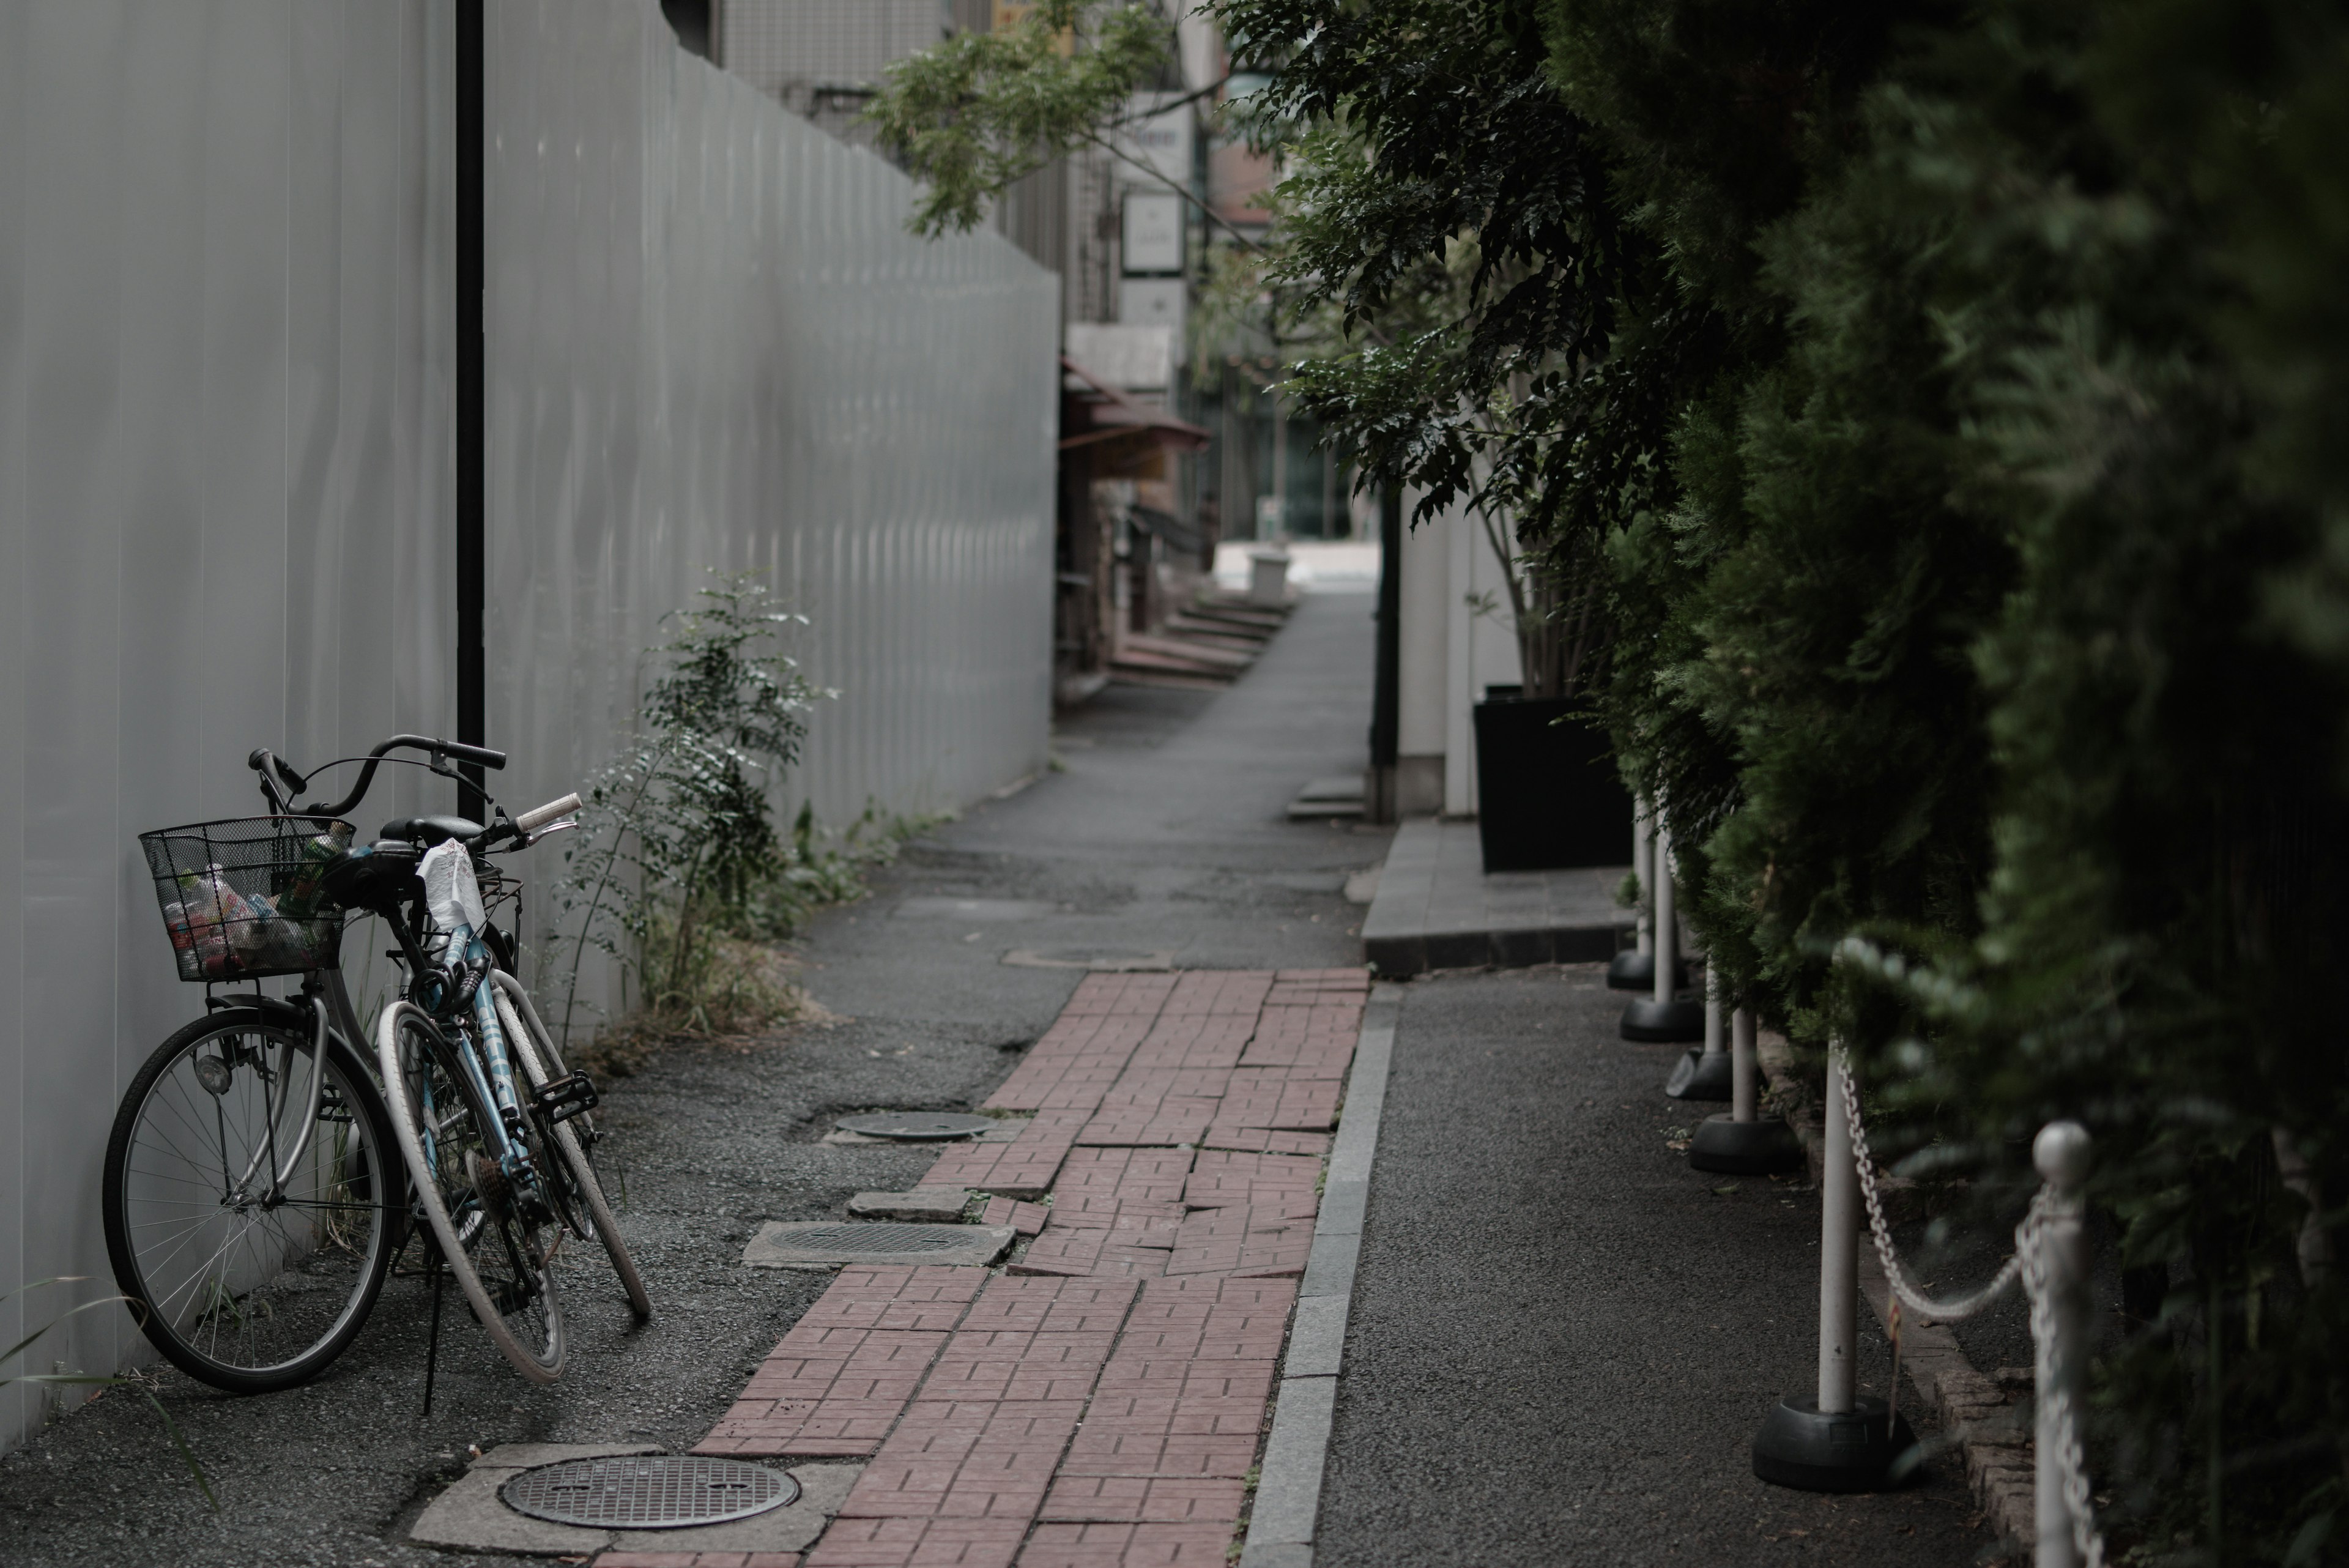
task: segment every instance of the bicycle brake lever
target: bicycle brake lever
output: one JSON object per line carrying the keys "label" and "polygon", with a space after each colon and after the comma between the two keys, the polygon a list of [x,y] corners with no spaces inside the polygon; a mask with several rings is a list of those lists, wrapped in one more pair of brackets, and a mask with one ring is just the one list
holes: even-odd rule
{"label": "bicycle brake lever", "polygon": [[576,818],[568,818],[549,824],[521,838],[516,845],[516,848],[527,848],[545,838],[559,833],[577,828],[579,824]]}

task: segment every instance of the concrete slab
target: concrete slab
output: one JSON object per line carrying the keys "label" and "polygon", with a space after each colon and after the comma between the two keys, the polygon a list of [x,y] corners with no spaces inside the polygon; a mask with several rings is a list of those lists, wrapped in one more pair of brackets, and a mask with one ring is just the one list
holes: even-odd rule
{"label": "concrete slab", "polygon": [[1361,931],[1367,960],[1381,975],[1402,976],[1450,968],[1515,967],[1609,960],[1631,930],[1632,911],[1615,904],[1614,894],[1628,867],[1604,867],[1485,875],[1475,823],[1420,818],[1398,828]]}
{"label": "concrete slab", "polygon": [[489,1450],[424,1510],[409,1531],[409,1539],[421,1544],[472,1551],[553,1556],[594,1552],[609,1546],[612,1532],[562,1525],[529,1518],[508,1508],[497,1495],[499,1487],[523,1470],[571,1459],[659,1453],[657,1444],[563,1445],[536,1443],[507,1445]]}
{"label": "concrete slab", "polygon": [[743,1263],[754,1267],[781,1268],[830,1267],[847,1264],[989,1266],[1007,1251],[1018,1234],[1011,1226],[926,1226],[918,1233],[905,1225],[831,1221],[768,1222],[753,1237],[743,1251]]}
{"label": "concrete slab", "polygon": [[958,1223],[970,1197],[966,1189],[952,1188],[922,1188],[898,1192],[871,1191],[857,1193],[848,1199],[845,1210],[850,1219],[897,1220],[948,1224]]}
{"label": "concrete slab", "polygon": [[509,1444],[490,1450],[428,1506],[409,1532],[409,1540],[423,1545],[469,1552],[574,1558],[616,1547],[639,1552],[794,1552],[812,1544],[840,1509],[863,1466],[855,1463],[806,1464],[787,1470],[801,1484],[801,1496],[789,1506],[723,1524],[660,1531],[619,1531],[564,1525],[530,1518],[509,1508],[497,1494],[506,1482],[526,1470],[571,1459],[648,1454],[661,1451],[655,1444]]}

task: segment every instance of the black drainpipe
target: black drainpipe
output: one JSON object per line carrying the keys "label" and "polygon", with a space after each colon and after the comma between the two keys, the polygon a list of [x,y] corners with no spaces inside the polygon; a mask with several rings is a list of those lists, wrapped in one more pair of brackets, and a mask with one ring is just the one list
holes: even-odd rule
{"label": "black drainpipe", "polygon": [[1364,803],[1366,819],[1372,823],[1390,824],[1397,820],[1396,799],[1399,754],[1400,582],[1403,530],[1402,489],[1398,484],[1381,487],[1380,513],[1381,569],[1377,597],[1373,710],[1370,736],[1371,762]]}
{"label": "black drainpipe", "polygon": [[[455,441],[456,498],[457,739],[461,742],[486,746],[484,647],[486,467],[484,312],[485,254],[484,148],[484,0],[456,0]],[[486,813],[481,766],[462,763],[459,814],[480,822]]]}

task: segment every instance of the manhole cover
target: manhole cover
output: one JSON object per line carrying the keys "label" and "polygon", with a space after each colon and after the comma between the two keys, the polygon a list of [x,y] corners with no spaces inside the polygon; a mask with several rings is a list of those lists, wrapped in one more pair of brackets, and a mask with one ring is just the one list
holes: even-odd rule
{"label": "manhole cover", "polygon": [[995,1119],[973,1115],[908,1112],[884,1112],[843,1117],[835,1124],[841,1129],[867,1136],[908,1140],[926,1140],[972,1137],[996,1127]]}
{"label": "manhole cover", "polygon": [[655,1530],[719,1523],[765,1512],[794,1502],[801,1493],[798,1482],[787,1474],[736,1460],[692,1456],[643,1456],[576,1459],[527,1470],[504,1484],[499,1494],[508,1506],[523,1514],[558,1523],[617,1529]]}

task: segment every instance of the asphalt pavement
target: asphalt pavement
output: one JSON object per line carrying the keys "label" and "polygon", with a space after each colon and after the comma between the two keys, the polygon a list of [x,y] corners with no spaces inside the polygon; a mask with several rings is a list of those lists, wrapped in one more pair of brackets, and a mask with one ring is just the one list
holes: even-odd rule
{"label": "asphalt pavement", "polygon": [[277,1396],[233,1399],[166,1369],[149,1379],[223,1499],[219,1516],[206,1510],[150,1407],[119,1389],[72,1411],[0,1461],[0,1561],[14,1568],[167,1563],[198,1568],[524,1562],[448,1554],[407,1544],[404,1528],[478,1449],[514,1442],[651,1442],[682,1451],[707,1432],[829,1276],[744,1268],[740,1250],[762,1220],[835,1219],[854,1191],[907,1187],[931,1167],[936,1148],[823,1145],[835,1116],[868,1108],[970,1109],[999,1083],[1066,1002],[1092,958],[1157,952],[1181,967],[1312,968],[1359,962],[1359,909],[1341,897],[1346,877],[1381,859],[1386,835],[1285,820],[1285,805],[1307,780],[1360,768],[1370,711],[1371,596],[1309,597],[1249,676],[1224,693],[1111,687],[1058,728],[1059,769],[915,843],[861,902],[825,913],[796,948],[809,991],[842,1021],[738,1045],[677,1047],[607,1090],[602,1161],[659,1314],[648,1327],[632,1328],[623,1297],[593,1259],[565,1272],[572,1364],[554,1386],[528,1386],[499,1358],[451,1294],[432,1417],[420,1415],[429,1301],[419,1282],[394,1281],[354,1348],[312,1385]]}
{"label": "asphalt pavement", "polygon": [[[146,1402],[119,1390],[61,1417],[0,1464],[0,1561],[15,1568],[168,1563],[202,1568],[509,1563],[409,1546],[404,1528],[478,1449],[516,1442],[647,1442],[682,1451],[708,1431],[830,1276],[744,1268],[740,1249],[762,1220],[835,1219],[853,1192],[912,1185],[936,1149],[823,1144],[836,1116],[877,1107],[970,1110],[1008,1075],[1094,962],[1297,970],[1359,963],[1361,909],[1342,898],[1347,877],[1381,860],[1386,834],[1343,824],[1288,822],[1283,808],[1304,782],[1360,768],[1370,707],[1370,596],[1310,596],[1255,670],[1224,693],[1111,687],[1058,728],[1056,769],[915,843],[862,901],[825,913],[795,948],[811,994],[839,1019],[735,1044],[678,1046],[606,1090],[603,1160],[659,1314],[641,1330],[593,1259],[568,1267],[572,1366],[552,1387],[525,1385],[450,1301],[434,1413],[420,1413],[429,1299],[419,1282],[396,1281],[354,1349],[317,1382],[278,1397],[229,1398],[168,1371],[150,1379],[224,1500],[208,1512]],[[1434,977],[1405,986],[1322,1505],[1319,1566],[1856,1563],[1957,1568],[1986,1544],[1949,1458],[1920,1486],[1885,1497],[1827,1499],[1764,1489],[1747,1470],[1746,1445],[1770,1400],[1813,1379],[1817,1209],[1799,1184],[1700,1178],[1667,1143],[1696,1113],[1660,1095],[1672,1049],[1623,1045],[1595,968]],[[1863,1346],[1864,1381],[1882,1391],[1885,1346]]]}
{"label": "asphalt pavement", "polygon": [[[1672,1146],[1710,1106],[1671,1101],[1660,1091],[1680,1047],[1625,1044],[1617,1035],[1624,994],[1605,991],[1601,965],[1436,975],[1404,986],[1323,1490],[1315,1568],[1545,1568],[1567,1564],[1845,1564],[1959,1568],[1988,1544],[1953,1455],[1930,1465],[1923,1482],[1888,1495],[1833,1498],[1764,1486],[1749,1471],[1753,1432],[1779,1395],[1816,1386],[1818,1217],[1816,1196],[1800,1179],[1724,1178],[1694,1172]],[[1884,1394],[1889,1347],[1871,1331],[1860,1345],[1861,1391]],[[1906,1387],[1901,1406],[1929,1440],[1935,1435]]]}

